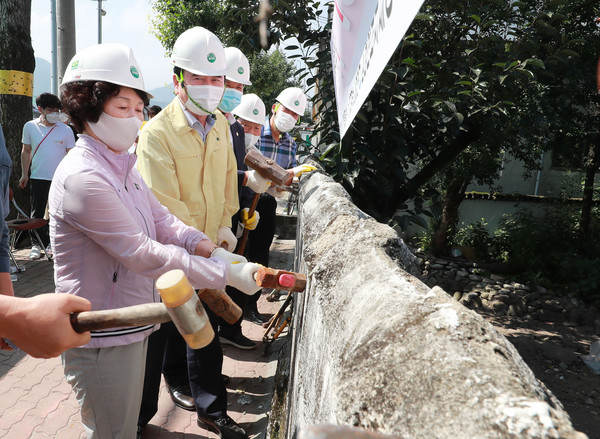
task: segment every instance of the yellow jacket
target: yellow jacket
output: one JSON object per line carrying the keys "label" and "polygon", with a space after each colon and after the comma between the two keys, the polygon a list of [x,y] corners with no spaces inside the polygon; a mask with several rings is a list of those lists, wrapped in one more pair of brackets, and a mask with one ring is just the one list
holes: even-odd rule
{"label": "yellow jacket", "polygon": [[167,107],[145,125],[140,134],[136,152],[138,156],[138,168],[143,178],[160,202],[183,222],[205,233],[211,240],[216,241],[218,228],[222,226],[231,227],[231,218],[239,209],[237,186],[237,168],[235,156],[231,144],[229,126],[224,116],[217,111],[215,124],[209,132],[205,144],[199,134],[189,126],[177,97]]}

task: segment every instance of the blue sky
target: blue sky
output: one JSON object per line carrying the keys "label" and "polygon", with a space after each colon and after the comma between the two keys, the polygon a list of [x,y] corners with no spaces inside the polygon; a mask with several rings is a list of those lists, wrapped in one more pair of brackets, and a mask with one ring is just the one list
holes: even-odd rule
{"label": "blue sky", "polygon": [[[150,31],[151,23],[152,9],[148,0],[107,0],[102,2],[102,6],[106,13],[102,20],[103,26],[102,42],[115,42],[124,44],[131,47],[141,67],[147,88],[151,89],[171,83],[171,67],[165,56],[165,52],[158,40]],[[32,0],[31,32],[32,42],[36,57],[51,61],[51,31],[50,0]],[[98,2],[90,0],[75,0],[76,18],[76,40],[77,50],[96,44],[98,31],[97,26]]]}

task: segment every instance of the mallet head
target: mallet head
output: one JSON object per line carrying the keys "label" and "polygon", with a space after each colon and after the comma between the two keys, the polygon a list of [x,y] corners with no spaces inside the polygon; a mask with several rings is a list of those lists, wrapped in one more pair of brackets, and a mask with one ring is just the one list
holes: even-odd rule
{"label": "mallet head", "polygon": [[157,288],[172,320],[187,343],[190,348],[197,349],[207,346],[214,338],[214,332],[210,323],[207,315],[197,295],[182,270],[176,269],[168,272],[159,277],[156,283]]}

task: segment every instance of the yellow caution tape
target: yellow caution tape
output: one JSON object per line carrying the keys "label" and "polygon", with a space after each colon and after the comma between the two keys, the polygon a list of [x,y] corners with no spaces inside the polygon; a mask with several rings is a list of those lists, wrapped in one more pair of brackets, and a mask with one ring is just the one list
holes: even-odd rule
{"label": "yellow caution tape", "polygon": [[14,70],[0,70],[0,94],[12,94],[29,96],[29,97],[33,96],[33,73]]}

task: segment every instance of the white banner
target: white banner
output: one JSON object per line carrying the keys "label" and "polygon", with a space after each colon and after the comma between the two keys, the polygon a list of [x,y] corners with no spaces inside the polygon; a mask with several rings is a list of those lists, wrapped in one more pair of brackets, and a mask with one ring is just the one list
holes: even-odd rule
{"label": "white banner", "polygon": [[335,0],[331,42],[334,83],[341,138],[343,136],[388,62],[423,3],[425,0]]}

